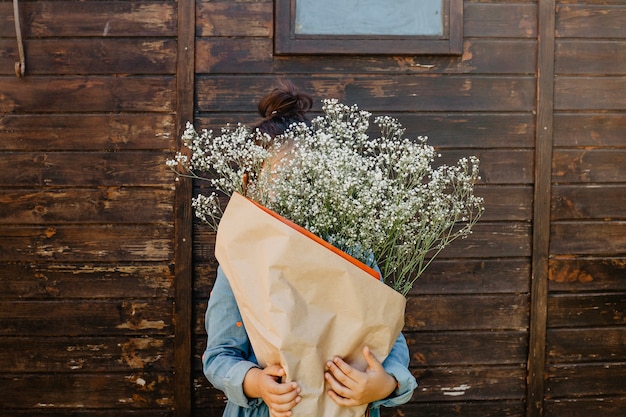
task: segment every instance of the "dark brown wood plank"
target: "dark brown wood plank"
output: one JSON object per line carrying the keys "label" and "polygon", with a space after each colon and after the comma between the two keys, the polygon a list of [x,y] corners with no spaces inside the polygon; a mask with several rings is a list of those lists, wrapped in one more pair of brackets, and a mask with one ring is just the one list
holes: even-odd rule
{"label": "dark brown wood plank", "polygon": [[618,76],[589,77],[577,76],[561,76],[554,79],[555,87],[555,110],[623,110],[626,106],[626,95],[622,92],[626,90],[626,78]]}
{"label": "dark brown wood plank", "polygon": [[547,336],[547,362],[553,364],[559,364],[566,363],[577,364],[587,362],[626,362],[626,330],[626,326],[610,328],[553,329],[549,330]]}
{"label": "dark brown wood plank", "polygon": [[174,278],[170,266],[164,264],[124,263],[119,262],[114,264],[90,264],[36,263],[32,262],[24,263],[11,262],[0,265],[0,299],[6,300],[51,299],[57,300],[106,298],[110,299],[119,298],[174,298]]}
{"label": "dark brown wood plank", "polygon": [[0,348],[4,355],[0,355],[0,365],[5,373],[34,373],[38,374],[59,373],[105,373],[127,372],[131,370],[152,371],[170,371],[173,358],[173,341],[171,337],[70,337],[21,337],[5,336],[0,339]]}
{"label": "dark brown wood plank", "polygon": [[589,41],[587,36],[585,39],[568,40],[560,40],[556,43],[555,70],[558,75],[571,75],[575,74],[586,75],[598,75],[602,76],[611,75],[622,75],[626,74],[626,65],[622,64],[626,61],[626,41],[613,40],[609,41]]}
{"label": "dark brown wood plank", "polygon": [[524,330],[528,328],[529,298],[526,294],[500,294],[498,295],[428,295],[416,297],[410,297],[407,302],[405,331],[471,330]]}
{"label": "dark brown wood plank", "polygon": [[105,115],[89,114],[5,114],[0,117],[0,134],[3,138],[0,142],[0,151],[64,150],[96,151],[145,150],[174,150],[176,141],[175,122],[172,115],[164,114],[147,114],[109,114]]}
{"label": "dark brown wood plank", "polygon": [[51,225],[34,227],[16,226],[3,226],[0,230],[0,262],[25,261],[78,262],[87,262],[162,261],[169,261],[173,255],[172,238],[173,231],[170,225],[121,225],[66,225],[60,226]]}
{"label": "dark brown wood plank", "polygon": [[273,43],[271,38],[246,37],[228,38],[205,37],[197,39],[196,74],[248,74],[269,73],[296,74],[310,71],[314,67],[317,73],[413,73],[417,74],[424,73],[507,74],[532,74],[535,70],[535,64],[536,42],[527,39],[515,40],[470,39],[465,41],[463,56],[360,56],[342,55],[296,56],[289,59],[274,59],[273,54]]}
{"label": "dark brown wood plank", "polygon": [[617,291],[626,292],[626,260],[624,257],[604,258],[573,258],[570,256],[554,257],[550,259],[550,291],[555,292],[598,292]]}
{"label": "dark brown wood plank", "polygon": [[37,409],[55,410],[58,415],[67,415],[75,409],[118,409],[139,408],[147,410],[154,409],[170,409],[173,403],[173,384],[171,374],[139,371],[131,373],[101,374],[62,373],[58,374],[0,374],[0,385],[4,394],[0,397],[0,406],[3,411],[13,409],[22,410],[29,409],[31,414]]}
{"label": "dark brown wood plank", "polygon": [[168,112],[174,111],[174,99],[175,79],[171,76],[131,76],[125,77],[81,76],[28,77],[21,79],[13,77],[0,77],[0,89],[4,96],[0,104],[0,113],[53,112]]}
{"label": "dark brown wood plank", "polygon": [[386,408],[382,407],[380,416],[387,417],[418,416],[423,417],[457,416],[470,417],[525,417],[524,402],[511,400],[496,400],[492,401],[451,402],[416,403],[414,402],[398,407],[392,408]]}
{"label": "dark brown wood plank", "polygon": [[626,131],[626,115],[617,113],[616,114],[606,113],[597,114],[573,113],[556,113],[554,117],[554,142],[555,146],[565,147],[569,146],[602,147],[600,146],[613,147],[625,147],[624,131]]}
{"label": "dark brown wood plank", "polygon": [[608,326],[623,326],[626,318],[626,293],[573,293],[567,294],[550,295],[548,302],[548,327],[553,328],[593,327]]}
{"label": "dark brown wood plank", "polygon": [[[374,117],[378,115],[388,115],[397,119],[406,130],[405,137],[412,138],[419,136],[427,136],[429,144],[441,149],[448,148],[532,148],[534,144],[534,115],[526,113],[418,113],[406,112],[374,112],[370,121],[371,125],[371,135],[375,134]],[[251,113],[206,113],[194,119],[198,128],[212,129],[217,133],[220,129],[228,124],[234,124],[241,123],[250,125],[258,121],[259,115]],[[320,112],[312,112],[313,117],[318,116]]]}
{"label": "dark brown wood plank", "polygon": [[[193,185],[191,179],[176,177],[174,209],[174,261],[175,287],[174,320],[176,324],[174,336],[174,357],[173,366],[176,371],[174,375],[174,416],[179,417],[188,417],[191,413],[192,394],[191,361],[191,333],[193,306],[192,273],[192,214],[191,201]],[[194,27],[196,16],[196,0],[183,0],[178,2],[177,28],[178,32],[177,46],[176,89],[176,131],[180,137],[187,121],[193,121],[194,107],[195,76],[194,71],[195,42]],[[181,152],[181,143],[179,139],[177,149]]]}
{"label": "dark brown wood plank", "polygon": [[523,398],[526,385],[525,380],[525,371],[523,367],[451,367],[431,368],[415,371],[419,386],[413,397],[422,402],[431,402],[435,401],[450,402],[495,400],[499,401],[514,400],[519,400]]}
{"label": "dark brown wood plank", "polygon": [[475,190],[475,194],[483,198],[485,210],[481,218],[484,221],[506,220],[513,221],[530,220],[532,217],[532,191],[531,186],[478,186]]}
{"label": "dark brown wood plank", "polygon": [[626,406],[626,398],[605,398],[575,398],[569,399],[547,400],[545,403],[545,417],[557,417],[561,416],[576,417],[588,417],[592,415],[600,415],[604,417],[623,417]]}
{"label": "dark brown wood plank", "polygon": [[269,38],[273,32],[273,1],[237,2],[227,1],[219,0],[221,1],[202,2],[198,2],[197,6],[196,29],[196,35],[200,37],[264,37]]}
{"label": "dark brown wood plank", "polygon": [[552,255],[603,255],[611,258],[617,254],[623,254],[626,243],[626,222],[620,221],[589,221],[581,222],[570,221],[564,222],[552,223],[551,234],[550,251]]}
{"label": "dark brown wood plank", "polygon": [[[120,37],[139,36],[172,37],[176,36],[176,2],[170,1],[138,1],[134,2],[102,1],[55,1],[20,2],[20,13],[22,22],[29,22],[21,25],[23,38],[72,37]],[[12,3],[3,1],[0,5],[0,37],[15,37]]]}
{"label": "dark brown wood plank", "polygon": [[4,190],[0,195],[0,224],[47,224],[70,223],[171,223],[173,219],[172,206],[174,197],[172,190],[167,190],[144,187],[99,187],[94,189],[85,188],[30,190]]}
{"label": "dark brown wood plank", "polygon": [[[534,105],[535,97],[534,77],[449,76],[437,75],[420,76],[403,74],[391,78],[385,75],[339,76],[317,75],[313,77],[294,76],[289,78],[300,88],[320,98],[336,98],[347,104],[358,104],[360,108],[373,112],[391,113],[408,109],[415,111],[518,111],[531,111]],[[275,85],[276,77],[213,77],[199,76],[197,82],[197,110],[201,112],[219,112],[254,111],[259,97]],[[240,91],[235,96],[232,91]],[[319,104],[316,104],[315,109],[319,109]]]}
{"label": "dark brown wood plank", "polygon": [[623,38],[624,34],[623,29],[626,24],[626,8],[621,4],[578,4],[576,5],[560,5],[557,7],[556,20],[556,36],[561,37],[584,38]]}
{"label": "dark brown wood plank", "polygon": [[560,183],[622,183],[626,177],[626,149],[557,149],[554,151],[553,172],[553,181]]}
{"label": "dark brown wood plank", "polygon": [[622,363],[604,363],[600,364],[551,365],[547,368],[546,393],[546,397],[550,399],[580,397],[596,397],[597,399],[609,397],[623,396],[624,392],[624,382],[626,379],[626,365]]}
{"label": "dark brown wood plank", "polygon": [[436,167],[443,164],[450,165],[456,165],[459,159],[468,157],[472,155],[478,157],[480,161],[479,173],[481,178],[480,184],[532,184],[534,180],[533,176],[534,168],[533,151],[524,149],[523,150],[499,149],[485,149],[475,150],[471,149],[455,150],[440,149],[441,158],[436,158],[432,165]]}
{"label": "dark brown wood plank", "polygon": [[433,332],[422,331],[416,332],[404,332],[410,347],[411,366],[430,368],[438,366],[458,366],[503,365],[515,365],[525,363],[527,356],[527,347],[528,335],[526,331],[465,331],[445,332],[441,331]]}
{"label": "dark brown wood plank", "polygon": [[0,331],[1,336],[26,336],[30,337],[49,336],[59,336],[63,337],[96,335],[100,336],[143,335],[171,335],[173,324],[171,302],[167,300],[130,299],[128,300],[94,300],[44,301],[13,301],[0,304],[0,315],[3,325]]}
{"label": "dark brown wood plank", "polygon": [[[176,56],[175,41],[171,39],[155,39],[145,38],[137,39],[95,38],[83,39],[71,38],[69,39],[45,39],[28,40],[24,41],[24,47],[28,52],[28,76],[41,75],[81,75],[110,74],[174,74]],[[17,42],[12,39],[0,39],[0,56],[7,59],[0,60],[0,75],[14,75],[13,63],[18,60]]]}
{"label": "dark brown wood plank", "polygon": [[69,185],[82,187],[115,186],[161,186],[166,182],[174,183],[175,174],[164,164],[169,155],[159,152],[5,152],[0,155],[0,166],[4,167],[0,172],[0,186],[26,187],[61,186]]}
{"label": "dark brown wood plank", "polygon": [[527,37],[535,37],[537,33],[537,4],[510,4],[500,3],[466,2],[464,12],[464,37],[498,37],[502,38]]}
{"label": "dark brown wood plank", "polygon": [[626,207],[626,186],[619,184],[610,184],[606,185],[557,185],[553,186],[552,207],[551,215],[553,220],[571,220],[575,219],[608,220],[622,220],[626,219],[626,212],[623,207]]}

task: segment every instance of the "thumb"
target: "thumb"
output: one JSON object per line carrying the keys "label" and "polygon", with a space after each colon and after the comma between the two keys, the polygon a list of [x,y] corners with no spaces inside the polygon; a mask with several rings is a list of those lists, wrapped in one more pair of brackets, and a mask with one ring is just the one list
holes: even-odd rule
{"label": "thumb", "polygon": [[264,370],[265,373],[274,377],[276,377],[280,378],[284,376],[285,376],[285,370],[278,364],[274,364],[272,365],[268,365]]}
{"label": "thumb", "polygon": [[363,355],[368,365],[368,368],[372,370],[378,370],[383,368],[381,362],[375,357],[367,345],[363,349]]}

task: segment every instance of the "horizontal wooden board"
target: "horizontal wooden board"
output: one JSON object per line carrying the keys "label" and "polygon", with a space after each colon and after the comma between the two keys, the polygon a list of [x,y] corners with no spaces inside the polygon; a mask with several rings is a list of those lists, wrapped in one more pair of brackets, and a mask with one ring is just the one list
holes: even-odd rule
{"label": "horizontal wooden board", "polygon": [[0,299],[5,300],[52,299],[56,300],[83,299],[145,298],[174,298],[174,278],[170,264],[128,263],[117,262],[113,264],[80,264],[17,262],[0,263]]}
{"label": "horizontal wooden board", "polygon": [[27,77],[19,79],[13,75],[0,77],[0,89],[3,93],[3,99],[0,103],[0,113],[24,113],[79,112],[175,112],[175,80],[173,76],[131,76],[117,77],[95,76],[75,76]]}
{"label": "horizontal wooden board", "polygon": [[498,367],[478,367],[447,367],[422,369],[414,371],[419,385],[413,396],[413,401],[426,402],[442,401],[447,402],[474,401],[496,400],[500,401],[507,400],[520,400],[524,398],[526,386],[526,374],[524,366]]}
{"label": "horizontal wooden board", "polygon": [[[534,116],[530,113],[413,113],[410,109],[404,112],[374,112],[370,120],[370,136],[377,134],[374,118],[379,115],[388,115],[397,119],[406,131],[404,137],[415,138],[419,136],[428,136],[427,143],[440,149],[453,148],[532,148],[534,144],[534,133],[535,127]],[[251,113],[202,113],[194,122],[197,128],[213,129],[215,136],[219,134],[221,128],[228,124],[235,125],[239,123],[250,125],[260,120],[258,115]],[[321,112],[317,111],[309,113],[311,118],[319,116]],[[598,122],[598,128],[604,125]]]}
{"label": "horizontal wooden board", "polygon": [[551,234],[550,251],[552,255],[590,255],[611,257],[623,255],[626,244],[626,222],[622,221],[610,221],[605,222],[597,221],[569,221],[563,222],[553,223],[551,227]]}
{"label": "horizontal wooden board", "polygon": [[408,416],[431,417],[453,416],[474,417],[526,417],[526,407],[524,402],[520,400],[468,401],[464,403],[462,397],[459,402],[443,402],[421,403],[412,402],[402,406],[388,409],[383,407],[381,410],[381,416],[386,417],[401,417]]}
{"label": "horizontal wooden board", "polygon": [[441,158],[436,158],[432,165],[436,167],[442,164],[451,166],[456,165],[461,158],[467,158],[470,156],[476,156],[480,161],[479,168],[480,184],[532,184],[534,180],[533,176],[534,172],[534,152],[530,150],[488,149],[472,150],[474,149],[452,150],[440,149]]}
{"label": "horizontal wooden board", "polygon": [[0,119],[1,151],[32,151],[36,150],[49,151],[55,150],[106,151],[135,150],[175,150],[177,141],[176,129],[174,116],[170,114],[138,114],[4,114]]}
{"label": "horizontal wooden board", "polygon": [[626,185],[618,184],[601,184],[596,185],[556,185],[552,187],[552,205],[551,216],[552,220],[570,220],[574,219],[607,220],[622,220],[626,219],[626,212],[623,207],[626,207]]}
{"label": "horizontal wooden board", "polygon": [[528,328],[529,298],[527,294],[499,294],[497,295],[429,295],[409,297],[407,301],[405,331],[475,330],[515,330],[520,331]]}
{"label": "horizontal wooden board", "polygon": [[568,256],[562,257],[555,257],[550,258],[549,265],[549,288],[551,292],[586,292],[599,291],[603,292],[616,291],[626,292],[626,258],[622,257],[608,258],[573,258]]}
{"label": "horizontal wooden board", "polygon": [[429,368],[443,366],[462,366],[501,365],[517,365],[526,363],[527,355],[527,349],[528,333],[524,331],[463,331],[445,332],[441,331],[433,332],[426,331],[412,332],[404,332],[410,349],[411,366]]}
{"label": "horizontal wooden board", "polygon": [[623,325],[619,327],[597,328],[565,329],[552,329],[548,330],[546,342],[546,356],[547,362],[552,364],[598,362],[626,362],[626,327]]}
{"label": "horizontal wooden board", "polygon": [[560,184],[567,183],[623,183],[626,178],[626,149],[556,149],[553,154],[553,164],[552,181]]}
{"label": "horizontal wooden board", "polygon": [[563,416],[574,417],[588,417],[594,415],[600,415],[604,417],[623,417],[626,411],[626,398],[612,398],[602,397],[598,398],[574,398],[551,400],[544,401],[544,417],[559,417]]}
{"label": "horizontal wooden board", "polygon": [[579,293],[550,295],[548,299],[548,319],[547,323],[549,328],[582,328],[608,326],[623,326],[626,322],[626,293]]}
{"label": "horizontal wooden board", "polygon": [[[37,417],[55,417],[71,415],[73,417],[135,417],[139,416],[144,417],[172,417],[174,414],[172,407],[161,409],[134,409],[130,408],[124,409],[112,409],[108,408],[90,409],[78,409],[74,408],[70,410],[64,409],[37,409]],[[30,409],[4,409],[3,412],[4,417],[32,417],[34,412]],[[222,415],[212,415],[202,414],[201,417],[219,417]]]}
{"label": "horizontal wooden board", "polygon": [[556,37],[584,38],[624,38],[624,34],[623,29],[626,22],[626,7],[621,3],[616,4],[597,4],[557,5],[556,12]]}
{"label": "horizontal wooden board", "polygon": [[[555,45],[555,73],[559,75],[569,75],[573,74],[590,75],[622,75],[626,74],[626,66],[622,64],[626,61],[626,40],[610,40],[612,41],[601,40],[591,41],[586,38],[573,40],[567,39],[558,40]],[[626,16],[624,20],[626,23]]]}
{"label": "horizontal wooden board", "polygon": [[168,300],[137,299],[111,301],[102,300],[34,301],[14,301],[0,304],[0,319],[4,325],[0,329],[0,336],[60,336],[64,337],[77,336],[132,335],[136,336],[151,335],[170,335],[173,331],[172,302]]}
{"label": "horizontal wooden board", "polygon": [[[367,75],[359,76],[331,76],[324,74],[304,77],[299,75],[290,78],[299,88],[320,98],[336,98],[347,104],[357,104],[366,111],[392,113],[398,111],[468,111],[532,111],[535,100],[535,82],[533,77],[461,76],[427,75],[396,75],[392,77]],[[254,111],[260,97],[275,86],[277,78],[264,76],[256,77],[216,77],[198,76],[196,84],[197,100],[197,110],[201,112],[217,112]],[[314,108],[319,109],[319,103]]]}
{"label": "horizontal wooden board", "polygon": [[576,113],[556,113],[554,116],[554,145],[558,147],[626,147],[626,140],[624,136],[624,131],[626,131],[626,115],[618,113],[604,113],[598,114]]}
{"label": "horizontal wooden board", "polygon": [[0,406],[3,410],[12,409],[29,409],[32,416],[37,409],[55,410],[58,415],[69,415],[75,409],[89,409],[93,408],[114,409],[140,408],[145,410],[170,408],[174,405],[173,390],[173,373],[139,372],[96,374],[67,373],[38,375],[34,374],[0,374],[0,384],[3,394],[0,398]]}
{"label": "horizontal wooden board", "polygon": [[600,364],[587,364],[553,365],[547,367],[545,387],[546,389],[546,398],[550,399],[563,398],[573,398],[596,397],[596,399],[619,396],[624,396],[624,382],[626,379],[626,365],[623,363],[604,363]]}
{"label": "horizontal wooden board", "polygon": [[273,2],[269,1],[241,2],[219,0],[207,2],[203,1],[196,3],[196,37],[264,37],[269,38],[273,32]]}
{"label": "horizontal wooden board", "polygon": [[20,224],[101,223],[173,223],[173,190],[143,187],[99,187],[97,188],[61,188],[37,190],[11,189],[3,190],[0,196],[0,224]]}
{"label": "horizontal wooden board", "polygon": [[483,74],[533,74],[536,69],[535,59],[536,45],[533,40],[526,39],[514,40],[470,39],[465,41],[462,56],[371,56],[337,55],[297,56],[286,59],[278,59],[273,56],[273,39],[256,37],[240,38],[227,38],[203,37],[197,39],[195,68],[196,74],[258,74],[271,73],[292,74],[305,73],[315,69],[315,73],[346,73],[350,74],[363,73],[404,73],[427,74],[448,73]]}
{"label": "horizontal wooden board", "polygon": [[5,167],[0,172],[0,186],[25,187],[62,186],[92,187],[111,186],[151,186],[170,187],[174,185],[175,175],[164,162],[173,155],[160,152],[44,152],[5,152],[0,154],[0,166]]}
{"label": "horizontal wooden board", "polygon": [[622,93],[626,90],[626,77],[616,76],[593,77],[585,76],[561,76],[554,79],[554,108],[559,111],[576,110],[623,110],[626,106],[626,95]]}
{"label": "horizontal wooden board", "polygon": [[116,262],[137,261],[141,262],[166,261],[173,259],[173,225],[151,225],[144,225],[93,225],[3,226],[0,230],[0,261],[5,262],[25,261],[76,262]]}
{"label": "horizontal wooden board", "polygon": [[[82,39],[74,38],[70,39],[47,39],[25,40],[24,49],[28,51],[28,76],[53,75],[85,75],[108,74],[174,74],[176,62],[176,41],[172,39],[154,39],[144,38],[136,39],[114,38],[96,38]],[[13,39],[0,39],[0,75],[14,75],[14,62],[19,61],[17,42]]]}
{"label": "horizontal wooden board", "polygon": [[478,2],[465,2],[464,9],[464,25],[463,29],[465,37],[469,37],[528,38],[535,37],[537,30],[537,8],[536,4],[511,3],[510,4],[499,2],[490,3]]}
{"label": "horizontal wooden board", "polygon": [[[20,10],[22,34],[24,38],[73,37],[118,37],[141,36],[176,36],[177,3],[172,1],[137,1],[133,2],[101,1],[55,1],[20,2]],[[15,37],[12,3],[3,1],[0,5],[0,37]]]}
{"label": "horizontal wooden board", "polygon": [[5,373],[34,373],[38,374],[51,373],[90,373],[97,372],[104,373],[127,372],[131,370],[158,371],[172,371],[173,355],[173,338],[168,336],[164,337],[63,337],[21,337],[5,336],[0,339],[0,348],[3,353],[0,357],[0,365]]}

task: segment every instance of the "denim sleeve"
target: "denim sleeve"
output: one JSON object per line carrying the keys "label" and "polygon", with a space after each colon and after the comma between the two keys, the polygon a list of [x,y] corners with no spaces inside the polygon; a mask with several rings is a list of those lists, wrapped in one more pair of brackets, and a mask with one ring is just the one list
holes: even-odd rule
{"label": "denim sleeve", "polygon": [[398,385],[395,391],[388,397],[382,400],[373,402],[370,406],[373,409],[383,406],[388,407],[398,406],[407,402],[411,399],[413,392],[417,387],[417,383],[409,368],[409,352],[405,337],[400,333],[389,355],[383,362],[383,366],[386,372],[393,376],[397,380]]}
{"label": "denim sleeve", "polygon": [[205,325],[208,338],[207,347],[202,357],[203,369],[204,374],[214,387],[224,392],[229,401],[241,407],[248,408],[256,407],[263,403],[261,399],[250,399],[243,393],[243,381],[246,374],[252,367],[258,367],[238,308],[231,288],[222,270],[218,268],[217,278],[210,297],[205,317]]}

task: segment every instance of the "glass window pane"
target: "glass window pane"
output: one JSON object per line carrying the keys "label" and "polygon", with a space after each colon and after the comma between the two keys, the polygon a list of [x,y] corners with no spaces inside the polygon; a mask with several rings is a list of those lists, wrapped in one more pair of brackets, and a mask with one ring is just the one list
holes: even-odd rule
{"label": "glass window pane", "polygon": [[443,0],[296,0],[295,29],[296,34],[309,35],[385,35],[408,36],[441,36],[443,32],[442,8]]}

